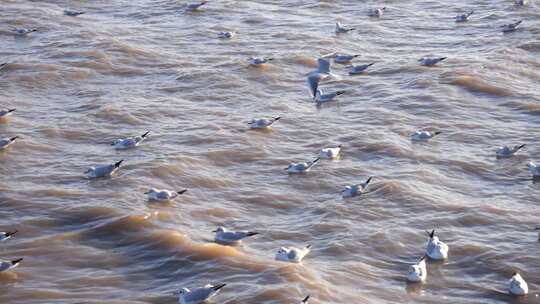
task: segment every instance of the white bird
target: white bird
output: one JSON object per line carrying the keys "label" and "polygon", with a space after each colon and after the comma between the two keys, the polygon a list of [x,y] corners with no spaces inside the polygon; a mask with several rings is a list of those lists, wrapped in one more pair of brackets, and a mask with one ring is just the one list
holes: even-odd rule
{"label": "white bird", "polygon": [[509,290],[510,294],[514,295],[521,296],[528,294],[528,286],[526,282],[519,273],[515,272],[509,282]]}
{"label": "white bird", "polygon": [[383,8],[371,9],[368,12],[368,16],[372,17],[376,17],[378,18],[382,17],[383,14],[386,9],[386,7],[381,7]]}
{"label": "white bird", "polygon": [[301,249],[293,247],[281,247],[278,251],[276,255],[275,259],[279,261],[294,263],[300,263],[305,256],[311,251],[311,245],[307,245],[307,246]]}
{"label": "white bird", "polygon": [[520,20],[514,23],[509,24],[505,24],[501,26],[502,30],[502,32],[506,33],[508,32],[512,32],[516,30],[517,30],[517,28],[522,22],[522,20]]}
{"label": "white bird", "polygon": [[148,199],[152,201],[167,202],[176,198],[180,195],[184,194],[188,190],[186,189],[179,191],[160,190],[160,189],[151,188],[150,190],[144,193],[144,194],[148,195]]}
{"label": "white bird", "polygon": [[229,39],[230,39],[236,36],[237,31],[226,31],[222,32],[219,32],[218,34],[218,38]]}
{"label": "white bird", "polygon": [[211,232],[215,232],[215,242],[226,245],[239,245],[245,237],[246,238],[260,234],[258,232],[246,231],[230,231],[225,228],[220,226],[215,230]]}
{"label": "white bird", "polygon": [[137,146],[145,140],[150,131],[147,131],[147,132],[140,136],[133,137],[121,139],[117,139],[112,142],[111,145],[117,150],[123,150],[137,147]]}
{"label": "white bird", "polygon": [[337,63],[344,64],[349,63],[355,58],[359,57],[361,55],[354,54],[356,55],[340,54],[336,54],[332,57],[334,58],[334,62]]}
{"label": "white bird", "polygon": [[276,117],[272,118],[253,119],[247,124],[249,125],[251,129],[265,129],[269,128],[277,121],[281,119],[280,115]]}
{"label": "white bird", "polygon": [[433,132],[425,131],[415,131],[411,136],[411,140],[414,141],[427,141],[437,135],[441,134],[443,132],[437,131]]}
{"label": "white bird", "polygon": [[335,30],[336,34],[345,33],[355,30],[355,28],[350,28],[346,27],[339,21],[337,21],[336,24]]}
{"label": "white bird", "polygon": [[320,150],[319,155],[319,157],[327,159],[337,158],[339,156],[342,146],[341,144],[335,147],[324,148]]}
{"label": "white bird", "polygon": [[341,90],[329,93],[324,93],[321,89],[317,89],[314,99],[314,100],[319,106],[323,103],[329,102],[335,99],[337,97],[347,92],[343,90]]}
{"label": "white bird", "polygon": [[16,112],[16,109],[14,108],[10,109],[0,109],[0,119],[3,118],[4,118],[11,115],[15,110]]}
{"label": "white bird", "polygon": [[448,258],[448,249],[449,251],[448,245],[441,241],[439,239],[435,234],[435,230],[430,231],[432,232],[427,232],[429,237],[429,239],[427,243],[426,252],[427,256],[434,260],[443,260]]}
{"label": "white bird", "polygon": [[369,177],[364,183],[357,184],[349,186],[346,186],[344,190],[342,192],[342,197],[344,198],[348,198],[356,196],[365,193],[369,184],[373,177]]}
{"label": "white bird", "polygon": [[319,157],[314,160],[310,162],[297,163],[293,163],[289,164],[287,168],[284,169],[289,173],[291,174],[294,173],[300,173],[309,172],[314,165],[321,159]]}
{"label": "white bird", "polygon": [[469,13],[461,14],[456,16],[455,18],[456,22],[464,22],[468,21],[468,19],[474,12],[472,9]]}
{"label": "white bird", "polygon": [[419,261],[418,263],[412,265],[408,268],[407,277],[407,281],[414,283],[424,282],[426,280],[427,276],[426,261],[427,257],[425,254]]}
{"label": "white bird", "polygon": [[273,58],[267,57],[261,57],[263,58],[257,57],[251,57],[249,60],[249,64],[252,66],[260,66],[265,64],[273,60]]}
{"label": "white bird", "polygon": [[429,66],[429,67],[433,66],[442,61],[446,59],[446,57],[432,58],[427,57],[423,57],[418,60],[422,66]]}
{"label": "white bird", "polygon": [[307,304],[309,300],[310,296],[309,295],[305,297],[300,303],[301,304]]}
{"label": "white bird", "polygon": [[23,259],[24,258],[20,258],[15,260],[10,261],[4,260],[0,260],[0,272],[2,272],[10,270],[18,266]]}
{"label": "white bird", "polygon": [[68,16],[73,16],[71,17],[78,16],[86,13],[83,11],[79,11],[67,9],[65,9],[64,12],[65,15]]}
{"label": "white bird", "polygon": [[86,173],[88,178],[94,178],[109,177],[113,175],[120,167],[120,166],[124,160],[123,159],[113,164],[97,166],[98,167],[91,167],[86,171],[84,172]]}
{"label": "white bird", "polygon": [[200,9],[203,5],[204,5],[209,1],[202,1],[198,3],[193,3],[187,4],[186,9],[188,11],[196,11]]}
{"label": "white bird", "polygon": [[527,165],[531,174],[532,174],[534,180],[540,178],[540,166],[535,163],[536,162],[530,161]]}
{"label": "white bird", "polygon": [[527,145],[525,144],[521,144],[523,145],[516,145],[511,148],[507,146],[505,146],[497,148],[496,153],[497,158],[507,158],[511,157],[524,147]]}
{"label": "white bird", "polygon": [[330,64],[328,60],[322,58],[318,58],[318,68],[308,74],[307,82],[310,95],[315,98],[318,90],[319,82],[327,78],[331,75]]}
{"label": "white bird", "polygon": [[10,231],[6,232],[0,232],[0,242],[3,241],[5,241],[9,239],[15,234],[19,231],[17,230],[16,230],[9,232]]}
{"label": "white bird", "polygon": [[361,74],[369,67],[375,64],[374,62],[372,63],[360,65],[352,65],[350,68],[349,75],[356,75]]}
{"label": "white bird", "polygon": [[515,0],[515,5],[522,6],[524,6],[528,4],[528,1],[526,0]]}
{"label": "white bird", "polygon": [[197,304],[202,303],[216,296],[221,289],[227,285],[225,284],[213,285],[209,284],[203,287],[191,290],[187,288],[182,288],[179,293],[179,299],[178,304]]}
{"label": "white bird", "polygon": [[4,138],[0,139],[0,151],[5,149],[15,142],[15,140],[19,138],[19,136],[13,136],[15,137],[8,138]]}
{"label": "white bird", "polygon": [[15,28],[14,31],[16,35],[23,36],[30,34],[29,33],[35,32],[38,30],[34,28],[29,29],[25,28]]}

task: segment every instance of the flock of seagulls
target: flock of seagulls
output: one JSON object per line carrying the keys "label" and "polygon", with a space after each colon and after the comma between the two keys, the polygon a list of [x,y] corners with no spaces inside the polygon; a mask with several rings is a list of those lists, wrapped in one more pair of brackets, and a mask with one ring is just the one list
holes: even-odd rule
{"label": "flock of seagulls", "polygon": [[[339,54],[335,52],[317,58],[318,68],[308,74],[307,84],[310,95],[318,105],[332,101],[347,91],[324,92],[320,87],[321,81],[336,76],[331,73],[331,66],[330,59],[339,64],[349,64],[360,55]],[[449,247],[435,235],[435,229],[428,233],[428,239],[424,255],[415,263],[409,266],[406,276],[407,281],[413,283],[420,283],[427,281],[427,261],[432,260],[448,260]],[[209,284],[202,287],[193,289],[183,288],[179,291],[179,304],[197,304],[208,300],[217,295],[226,284],[215,285]],[[290,174],[308,173],[321,159],[337,159],[342,151],[342,144],[336,146],[324,148],[319,151],[318,157],[311,161],[290,163],[285,170]],[[211,232],[215,233],[215,242],[223,245],[234,246],[240,245],[244,239],[252,237],[260,233],[252,231],[231,231],[222,226]],[[292,263],[300,263],[311,252],[311,244],[301,248],[291,247],[280,247],[275,256],[275,260]],[[113,163],[91,167],[84,172],[89,179],[112,177],[119,169],[124,161],[123,159]],[[149,201],[164,202],[172,201],[188,191],[187,189],[176,191],[162,189],[150,188],[146,193]],[[116,150],[123,150],[136,148],[148,137],[149,130],[142,135],[114,140],[111,144]],[[519,273],[514,273],[509,282],[508,289],[510,294],[521,296],[528,293],[527,283]],[[373,177],[369,177],[365,182],[348,186],[340,193],[343,198],[351,198],[365,193]],[[282,118],[278,117],[253,119],[248,124],[250,129],[258,130],[270,128]],[[508,158],[513,156],[527,145],[520,145],[499,147],[495,152],[497,158]],[[442,133],[441,131],[418,130],[410,136],[411,141],[420,141],[425,142]],[[0,260],[0,272],[8,271],[18,266],[24,258],[20,258],[13,260]],[[420,65],[431,67],[446,59],[446,57],[424,57],[418,60]],[[350,65],[349,75],[363,74],[375,62],[361,65]],[[248,60],[250,66],[261,66],[269,63],[274,58],[268,57],[253,57]],[[0,151],[10,147],[20,136],[14,136],[0,139]],[[348,27],[337,21],[335,27],[335,34],[342,34],[354,31],[355,27]],[[533,178],[540,178],[540,166],[531,161],[527,165]],[[369,9],[368,16],[381,19],[387,7]],[[209,2],[203,1],[196,3],[187,4],[184,10],[192,12],[200,9]],[[501,26],[503,33],[515,31],[523,21],[519,21]],[[34,28],[14,28],[14,35],[24,36],[38,30]],[[0,232],[0,242],[8,241],[19,231],[15,230],[11,232]],[[15,108],[0,109],[0,120],[6,119],[15,112]],[[455,16],[455,22],[467,22],[475,11]],[[236,36],[237,31],[224,31],[217,34],[219,38],[230,39]],[[63,14],[74,17],[81,15],[86,12],[66,9]],[[527,0],[515,0],[515,5],[527,5]],[[300,303],[307,304],[310,296],[306,296]],[[0,70],[4,69],[9,63],[0,64]],[[540,241],[540,224],[536,228],[539,232]]]}

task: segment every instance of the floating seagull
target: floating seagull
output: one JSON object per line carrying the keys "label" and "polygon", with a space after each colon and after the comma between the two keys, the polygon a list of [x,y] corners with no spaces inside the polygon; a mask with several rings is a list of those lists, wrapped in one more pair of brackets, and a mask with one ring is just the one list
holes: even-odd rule
{"label": "floating seagull", "polygon": [[293,163],[289,164],[287,168],[284,169],[289,173],[302,173],[310,171],[313,166],[321,159],[319,157],[310,162],[297,163]]}
{"label": "floating seagull", "polygon": [[300,303],[301,304],[307,304],[309,300],[310,296],[309,295],[305,297]]}
{"label": "floating seagull", "polygon": [[419,261],[419,262],[410,266],[408,270],[407,277],[407,281],[414,283],[424,282],[426,280],[427,276],[426,261],[427,257],[425,254]]}
{"label": "floating seagull", "polygon": [[345,33],[355,30],[355,28],[348,28],[343,25],[340,21],[337,21],[335,30],[336,34]]}
{"label": "floating seagull", "polygon": [[195,11],[199,10],[199,8],[206,4],[209,1],[202,1],[198,3],[192,3],[187,5],[186,8],[187,11]]}
{"label": "floating seagull", "polygon": [[293,247],[281,247],[278,251],[275,258],[276,260],[281,261],[293,263],[300,263],[305,256],[311,251],[311,245],[307,245],[307,246],[301,249],[300,249]]}
{"label": "floating seagull", "polygon": [[124,160],[123,159],[113,164],[97,166],[98,167],[91,167],[84,173],[87,174],[88,178],[94,178],[109,177],[111,176],[117,171]]}
{"label": "floating seagull", "polygon": [[65,9],[64,12],[65,15],[68,16],[73,16],[71,17],[78,16],[86,13],[83,11],[79,11],[67,9]]}
{"label": "floating seagull", "polygon": [[461,14],[462,15],[457,15],[455,18],[456,22],[464,22],[468,21],[468,19],[474,12],[472,9],[469,13]]}
{"label": "floating seagull", "polygon": [[322,158],[329,159],[336,158],[339,156],[341,149],[342,145],[341,144],[335,147],[325,148],[323,148],[319,153],[319,157]]}
{"label": "floating seagull", "polygon": [[433,132],[425,131],[415,131],[411,136],[411,140],[414,141],[427,141],[437,135],[441,134],[443,132],[437,131]]}
{"label": "floating seagull", "polygon": [[15,34],[20,36],[24,36],[30,33],[35,32],[38,30],[34,28],[29,29],[25,28],[15,28],[14,30]]}
{"label": "floating seagull", "polygon": [[386,9],[386,7],[381,7],[383,8],[371,9],[368,12],[368,16],[373,17],[375,17],[380,18],[383,14]]}
{"label": "floating seagull", "polygon": [[215,238],[215,242],[226,245],[237,245],[241,243],[242,239],[260,234],[258,232],[242,231],[229,231],[223,227],[219,227],[212,232],[216,233]]}
{"label": "floating seagull", "polygon": [[528,1],[526,0],[515,0],[515,5],[522,6],[524,6],[528,4]]}
{"label": "floating seagull", "polygon": [[179,191],[160,190],[160,189],[151,188],[148,192],[143,193],[148,195],[149,200],[154,201],[167,202],[174,199],[180,195],[184,194],[188,190],[186,189]]}
{"label": "floating seagull", "polygon": [[436,236],[435,235],[435,230],[430,231],[432,232],[427,232],[429,237],[428,243],[427,244],[426,253],[431,259],[436,260],[442,260],[447,259],[448,255],[448,250],[449,250],[448,246],[444,242],[440,241],[438,237]]}
{"label": "floating seagull", "polygon": [[496,150],[496,154],[497,158],[507,158],[511,157],[516,154],[519,150],[526,146],[526,144],[521,144],[523,145],[515,145],[515,146],[511,148],[507,146],[500,147]]}
{"label": "floating seagull", "polygon": [[342,192],[342,197],[344,198],[348,198],[356,196],[365,193],[366,190],[369,184],[373,177],[369,177],[364,183],[347,186],[345,188]]}
{"label": "floating seagull", "polygon": [[540,166],[535,163],[532,161],[530,161],[527,165],[531,174],[532,174],[534,180],[535,179],[539,179],[540,177]]}
{"label": "floating seagull", "polygon": [[509,24],[505,24],[501,26],[502,30],[502,32],[506,33],[508,32],[512,32],[518,29],[516,28],[521,24],[523,20],[520,20],[514,23]]}
{"label": "floating seagull", "polygon": [[17,110],[14,108],[11,109],[0,109],[0,118],[3,118],[9,116],[15,111]]}
{"label": "floating seagull", "polygon": [[17,230],[15,230],[11,232],[7,231],[9,232],[0,232],[0,241],[5,241],[9,239],[15,234],[19,231]]}
{"label": "floating seagull", "polygon": [[281,119],[280,115],[276,117],[272,118],[253,119],[247,124],[249,125],[251,129],[265,129],[270,128],[272,124]]}
{"label": "floating seagull", "polygon": [[372,63],[361,65],[352,65],[350,68],[352,69],[349,71],[349,75],[356,75],[361,74],[369,67],[375,64],[374,62]]}
{"label": "floating seagull", "polygon": [[528,294],[528,286],[526,282],[521,276],[520,274],[516,272],[513,275],[509,282],[509,292],[514,295],[521,296]]}
{"label": "floating seagull", "polygon": [[334,58],[334,62],[342,64],[350,63],[353,59],[360,56],[361,55],[355,55],[339,54],[335,54],[333,58]]}
{"label": "floating seagull", "polygon": [[226,286],[226,284],[213,285],[209,284],[201,288],[198,288],[191,290],[187,288],[182,288],[179,293],[179,304],[197,304],[202,303],[214,297],[222,288]]}
{"label": "floating seagull", "polygon": [[309,73],[307,80],[308,88],[312,98],[315,98],[318,90],[319,82],[327,78],[331,75],[330,64],[328,60],[322,58],[318,58],[318,69]]}
{"label": "floating seagull", "polygon": [[265,64],[273,60],[273,58],[265,57],[260,58],[258,57],[251,57],[249,60],[249,64],[252,66],[260,66]]}
{"label": "floating seagull", "polygon": [[12,260],[13,261],[0,260],[0,272],[2,272],[10,270],[18,266],[23,259],[24,258],[18,258],[20,259]]}
{"label": "floating seagull", "polygon": [[133,137],[122,139],[118,139],[114,140],[111,144],[117,150],[123,150],[137,147],[143,140],[145,140],[150,131],[147,131],[147,132],[140,136]]}
{"label": "floating seagull", "polygon": [[218,38],[229,39],[230,39],[236,36],[237,31],[226,31],[218,33]]}
{"label": "floating seagull", "polygon": [[317,89],[317,91],[314,98],[314,101],[319,105],[323,103],[329,102],[333,100],[338,96],[343,94],[347,92],[343,90],[341,90],[329,93],[324,93],[321,89]]}
{"label": "floating seagull", "polygon": [[7,138],[0,139],[0,150],[4,150],[5,149],[15,142],[15,140],[19,138],[19,136],[13,136],[15,137]]}
{"label": "floating seagull", "polygon": [[432,58],[426,57],[422,57],[424,58],[419,59],[420,65],[425,66],[433,66],[442,61],[446,59],[446,57]]}

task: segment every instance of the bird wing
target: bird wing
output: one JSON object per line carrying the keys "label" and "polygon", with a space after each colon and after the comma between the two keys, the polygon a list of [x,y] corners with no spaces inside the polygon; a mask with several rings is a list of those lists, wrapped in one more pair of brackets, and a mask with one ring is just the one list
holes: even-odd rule
{"label": "bird wing", "polygon": [[319,73],[313,73],[308,76],[307,81],[309,92],[313,98],[315,97],[318,87],[319,83],[322,78],[322,75]]}
{"label": "bird wing", "polygon": [[190,293],[185,295],[184,298],[186,302],[190,302],[199,303],[204,301],[210,297],[213,291],[214,290],[210,287],[205,286],[205,287],[196,289],[191,291]]}
{"label": "bird wing", "polygon": [[328,60],[321,58],[320,58],[316,61],[318,61],[318,72],[321,73],[325,73],[330,74],[330,63]]}
{"label": "bird wing", "polygon": [[294,250],[290,250],[287,256],[289,260],[296,260],[298,255],[297,251],[293,249]]}

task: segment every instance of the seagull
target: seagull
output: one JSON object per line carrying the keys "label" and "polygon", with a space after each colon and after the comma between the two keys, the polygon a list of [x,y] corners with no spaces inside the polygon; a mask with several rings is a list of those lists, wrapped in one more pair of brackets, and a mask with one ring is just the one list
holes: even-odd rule
{"label": "seagull", "polygon": [[19,136],[13,136],[15,137],[8,138],[4,138],[0,139],[0,150],[4,150],[5,149],[15,142],[15,140],[19,138]]}
{"label": "seagull", "polygon": [[0,119],[11,115],[15,110],[16,112],[16,109],[14,108],[10,109],[0,109]]}
{"label": "seagull", "polygon": [[310,171],[311,169],[320,159],[318,156],[317,158],[310,162],[297,163],[293,163],[289,164],[287,168],[284,169],[288,171],[287,172],[291,174],[296,173],[302,173]]}
{"label": "seagull", "polygon": [[265,129],[269,128],[277,121],[281,119],[280,115],[276,117],[272,118],[253,119],[247,124],[249,125],[251,129]]}
{"label": "seagull", "polygon": [[15,260],[10,261],[4,260],[0,260],[0,272],[2,272],[10,270],[18,266],[23,259],[24,258],[20,258]]}
{"label": "seagull", "polygon": [[448,246],[444,242],[440,241],[438,237],[433,234],[435,234],[435,230],[430,231],[432,232],[427,232],[430,238],[429,239],[427,244],[426,253],[431,259],[436,260],[442,260],[447,259],[448,255],[448,250],[449,250]]}
{"label": "seagull", "polygon": [[335,54],[333,58],[334,58],[334,62],[337,63],[344,64],[349,63],[355,58],[361,56],[359,55],[338,54]]}
{"label": "seagull", "polygon": [[191,3],[186,6],[186,10],[189,11],[195,11],[199,10],[199,8],[206,4],[209,1],[202,1],[198,3]]}
{"label": "seagull", "polygon": [[472,9],[469,13],[461,14],[456,16],[455,18],[456,22],[464,22],[468,21],[468,19],[474,12]]}
{"label": "seagull", "polygon": [[124,160],[123,159],[113,164],[106,165],[102,165],[95,167],[91,167],[84,173],[87,174],[88,179],[89,178],[94,178],[109,177],[111,176],[117,171]]}
{"label": "seagull", "polygon": [[222,32],[218,33],[218,38],[229,39],[230,39],[236,36],[237,31],[224,31],[226,32]]}
{"label": "seagull", "polygon": [[151,188],[148,192],[143,193],[148,195],[148,199],[152,201],[167,202],[176,198],[180,195],[184,194],[188,190],[186,189],[179,191],[160,190],[160,189]]}
{"label": "seagull", "polygon": [[422,58],[418,60],[422,66],[433,66],[442,61],[446,59],[446,57],[432,58],[426,57],[422,57]]}
{"label": "seagull", "polygon": [[65,15],[68,16],[73,16],[71,17],[78,16],[86,13],[83,11],[79,11],[67,9],[65,9],[64,12]]}
{"label": "seagull", "polygon": [[315,98],[318,90],[319,82],[327,78],[331,75],[330,64],[328,60],[322,58],[318,58],[318,66],[317,70],[313,71],[308,74],[307,82],[309,91],[312,97]]}
{"label": "seagull", "polygon": [[348,28],[343,25],[340,21],[337,21],[335,30],[336,34],[345,33],[355,30],[355,28]]}
{"label": "seagull", "polygon": [[15,234],[19,231],[17,230],[16,230],[9,232],[10,231],[6,232],[0,232],[0,242],[3,241],[5,241],[9,239]]}
{"label": "seagull", "polygon": [[307,246],[301,249],[300,249],[293,247],[281,247],[278,251],[276,255],[275,259],[279,261],[294,263],[301,263],[302,259],[311,251],[311,245],[307,245]]}
{"label": "seagull", "polygon": [[524,6],[528,4],[528,1],[526,0],[515,0],[515,5],[522,6]]}
{"label": "seagull", "polygon": [[147,131],[147,132],[140,136],[133,137],[122,139],[118,139],[114,140],[111,144],[116,150],[123,150],[137,147],[141,142],[145,140],[150,131]]}
{"label": "seagull", "polygon": [[518,296],[522,296],[528,294],[528,286],[526,282],[521,276],[520,274],[516,272],[513,275],[509,282],[509,290],[510,294]]}
{"label": "seagull", "polygon": [[321,89],[317,89],[317,91],[315,95],[314,100],[318,105],[321,105],[323,103],[329,102],[333,100],[338,96],[343,94],[347,92],[343,90],[341,90],[329,93],[324,93]]}
{"label": "seagull", "polygon": [[372,63],[361,65],[356,65],[358,66],[352,65],[350,68],[352,69],[349,71],[349,75],[354,75],[361,74],[369,67],[375,64],[374,62]]}
{"label": "seagull", "polygon": [[368,12],[368,16],[373,17],[375,17],[380,18],[383,14],[386,9],[386,7],[381,7],[383,8],[371,9]]}
{"label": "seagull", "polygon": [[239,245],[242,241],[242,239],[260,234],[258,232],[244,231],[229,231],[225,228],[220,226],[215,230],[211,232],[216,233],[215,238],[215,242],[226,245]]}
{"label": "seagull", "polygon": [[29,29],[25,28],[15,28],[14,30],[15,34],[21,36],[25,36],[29,34],[30,33],[35,32],[38,30],[34,28]]}
{"label": "seagull", "polygon": [[513,156],[520,150],[527,145],[525,144],[521,144],[523,145],[515,145],[515,146],[511,148],[507,146],[500,147],[496,150],[496,154],[497,158],[508,158]]}
{"label": "seagull", "polygon": [[427,141],[437,135],[441,134],[443,132],[437,131],[433,132],[425,131],[415,131],[411,136],[411,140],[414,141]]}
{"label": "seagull", "polygon": [[535,179],[539,179],[540,177],[540,166],[535,163],[532,161],[530,161],[527,165],[531,174],[532,174],[534,180]]}
{"label": "seagull", "polygon": [[273,60],[273,58],[265,57],[260,58],[258,57],[251,57],[249,60],[249,64],[252,66],[260,66],[265,64]]}
{"label": "seagull", "polygon": [[300,303],[301,304],[307,304],[309,300],[310,296],[309,295],[305,297]]}
{"label": "seagull", "polygon": [[356,196],[365,193],[366,190],[369,184],[373,177],[369,177],[364,183],[347,186],[345,188],[342,192],[342,197],[344,198],[348,198]]}
{"label": "seagull", "polygon": [[226,284],[221,284],[217,285],[207,284],[206,286],[199,288],[191,290],[187,288],[182,288],[179,293],[179,299],[178,304],[199,304],[204,302],[214,297],[222,288],[226,286]]}
{"label": "seagull", "polygon": [[501,26],[502,30],[503,33],[512,32],[518,29],[516,28],[521,24],[523,20],[520,20],[514,23],[506,24],[505,24]]}
{"label": "seagull", "polygon": [[324,148],[320,150],[319,155],[319,157],[327,159],[331,159],[336,158],[339,156],[342,146],[341,144],[335,147]]}
{"label": "seagull", "polygon": [[423,282],[426,280],[427,276],[426,261],[427,257],[425,254],[419,261],[419,262],[410,266],[407,273],[407,281],[410,282],[414,283]]}

